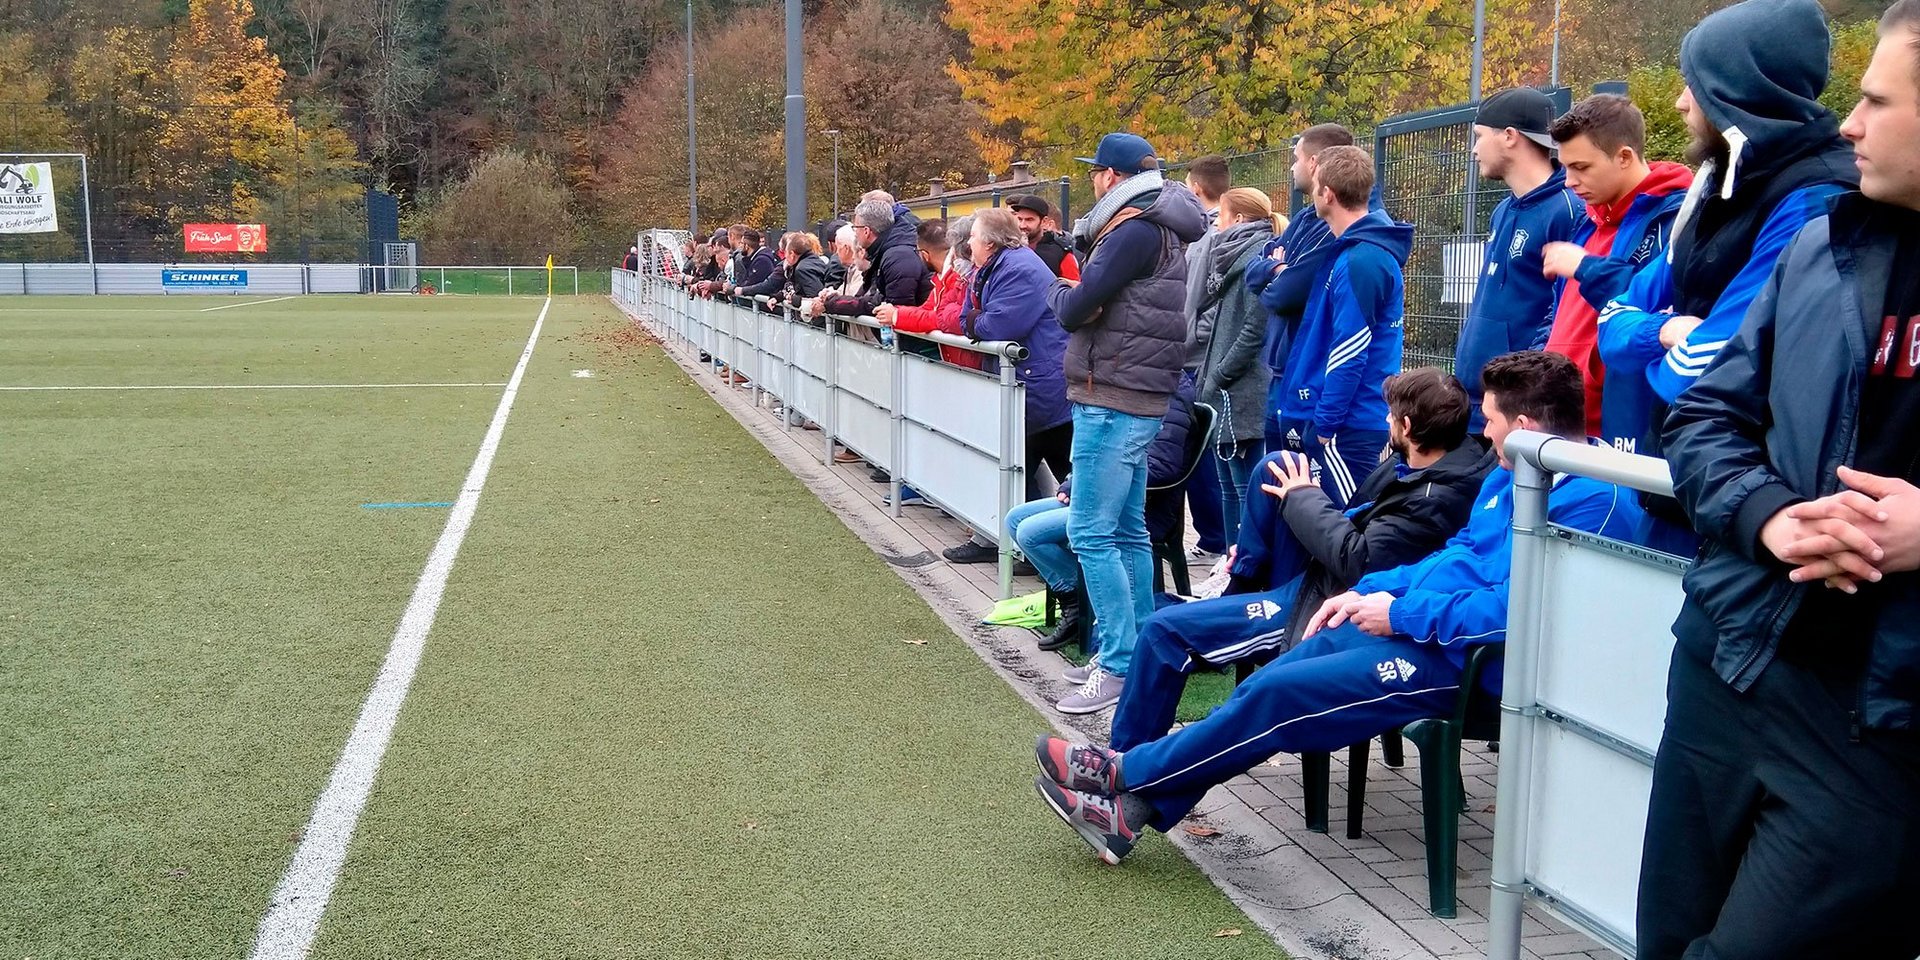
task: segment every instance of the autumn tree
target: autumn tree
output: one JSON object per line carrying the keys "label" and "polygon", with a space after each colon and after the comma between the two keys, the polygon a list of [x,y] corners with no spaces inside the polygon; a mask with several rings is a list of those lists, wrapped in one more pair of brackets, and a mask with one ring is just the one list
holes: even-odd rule
{"label": "autumn tree", "polygon": [[[1471,39],[1471,6],[1452,0],[1266,0],[1229,4],[1198,0],[953,0],[947,22],[968,35],[973,55],[950,68],[966,94],[984,105],[989,122],[1019,124],[1030,144],[1082,148],[1107,131],[1127,128],[1148,135],[1170,156],[1220,149],[1250,150],[1279,144],[1313,121],[1341,120],[1363,127],[1401,107],[1437,105],[1466,98]],[[1536,47],[1542,34],[1526,0],[1491,0],[1486,85],[1493,90],[1528,76],[1537,61],[1517,54]]]}
{"label": "autumn tree", "polygon": [[552,163],[515,149],[504,149],[479,160],[464,179],[429,199],[417,223],[428,261],[450,264],[536,264],[550,254],[563,263],[576,254],[581,232],[572,207],[574,199]]}

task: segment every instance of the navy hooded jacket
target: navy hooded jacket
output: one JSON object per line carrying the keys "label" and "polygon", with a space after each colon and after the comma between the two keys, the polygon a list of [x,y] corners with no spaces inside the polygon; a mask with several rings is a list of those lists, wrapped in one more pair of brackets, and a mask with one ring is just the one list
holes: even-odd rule
{"label": "navy hooded jacket", "polygon": [[1455,374],[1468,390],[1472,407],[1470,431],[1483,432],[1486,425],[1480,409],[1483,392],[1479,373],[1487,361],[1509,352],[1542,349],[1549,337],[1556,306],[1554,282],[1543,274],[1543,249],[1549,242],[1573,240],[1579,227],[1588,220],[1585,203],[1565,186],[1565,171],[1556,164],[1552,176],[1524,196],[1508,196],[1495,209],[1475,296],[1456,348]]}
{"label": "navy hooded jacket", "polygon": [[1329,262],[1322,283],[1313,291],[1290,349],[1284,380],[1287,390],[1280,412],[1281,420],[1309,422],[1315,437],[1334,439],[1346,432],[1384,433],[1387,410],[1381,388],[1385,377],[1400,371],[1404,333],[1404,284],[1402,268],[1411,251],[1414,226],[1393,221],[1383,211],[1372,211],[1357,221],[1328,247]]}

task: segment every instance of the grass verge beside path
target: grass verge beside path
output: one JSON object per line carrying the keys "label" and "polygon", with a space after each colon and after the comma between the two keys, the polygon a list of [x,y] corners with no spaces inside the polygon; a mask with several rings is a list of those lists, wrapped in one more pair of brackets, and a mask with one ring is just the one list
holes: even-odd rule
{"label": "grass verge beside path", "polygon": [[819,501],[610,307],[556,301],[395,736],[313,955],[318,960],[402,957],[868,958],[889,957],[1275,957],[1279,950],[1162,837],[1150,836],[1123,869],[1105,868],[1033,795],[1030,742],[1045,724]]}

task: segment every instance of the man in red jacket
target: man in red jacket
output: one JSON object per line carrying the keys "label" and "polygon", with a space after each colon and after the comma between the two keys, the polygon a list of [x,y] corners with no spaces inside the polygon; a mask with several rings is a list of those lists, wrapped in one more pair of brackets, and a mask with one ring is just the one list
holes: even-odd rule
{"label": "man in red jacket", "polygon": [[1577,230],[1576,243],[1553,242],[1543,250],[1544,274],[1561,281],[1555,317],[1546,349],[1569,357],[1581,370],[1586,389],[1588,434],[1603,437],[1604,384],[1606,373],[1598,349],[1597,314],[1610,300],[1624,293],[1641,266],[1664,254],[1674,221],[1692,179],[1691,171],[1680,163],[1644,161],[1645,121],[1641,110],[1624,96],[1598,93],[1581,101],[1548,128],[1567,174],[1566,185],[1586,202],[1589,221]]}

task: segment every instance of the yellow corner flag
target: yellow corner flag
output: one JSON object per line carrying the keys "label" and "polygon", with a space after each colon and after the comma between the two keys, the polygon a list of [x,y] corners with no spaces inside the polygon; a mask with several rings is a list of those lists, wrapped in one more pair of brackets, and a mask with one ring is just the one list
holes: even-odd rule
{"label": "yellow corner flag", "polygon": [[547,295],[551,298],[553,291],[553,281],[554,261],[552,255],[547,255],[545,264],[547,273],[548,287]]}

